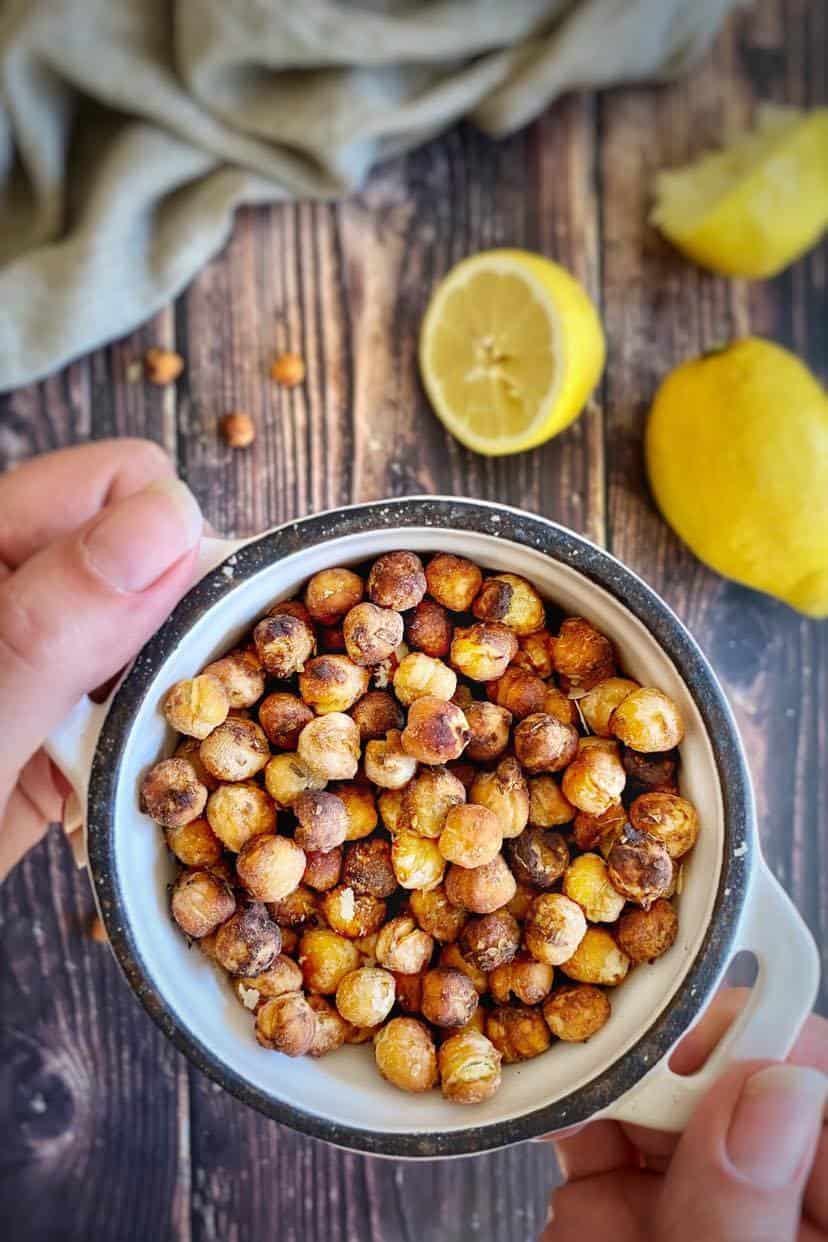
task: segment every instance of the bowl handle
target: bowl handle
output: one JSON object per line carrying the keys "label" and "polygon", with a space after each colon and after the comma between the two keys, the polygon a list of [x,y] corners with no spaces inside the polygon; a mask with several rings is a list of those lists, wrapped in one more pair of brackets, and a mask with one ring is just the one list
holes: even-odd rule
{"label": "bowl handle", "polygon": [[758,975],[745,1008],[699,1072],[689,1076],[679,1076],[669,1069],[666,1058],[601,1116],[676,1133],[685,1127],[697,1103],[731,1062],[756,1059],[784,1060],[815,1000],[819,978],[819,958],[814,940],[792,901],[760,857],[753,873],[748,897],[733,951],[750,950],[758,961]]}

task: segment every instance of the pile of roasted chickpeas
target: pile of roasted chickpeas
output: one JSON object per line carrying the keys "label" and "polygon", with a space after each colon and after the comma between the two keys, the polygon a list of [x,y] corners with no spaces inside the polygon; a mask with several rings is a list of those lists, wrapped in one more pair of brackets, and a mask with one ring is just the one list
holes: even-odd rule
{"label": "pile of roasted chickpeas", "polygon": [[489,1099],[501,1083],[501,1064],[533,1059],[556,1041],[584,1041],[611,1017],[609,993],[633,968],[663,954],[675,941],[681,861],[696,842],[699,826],[695,807],[677,791],[678,752],[684,723],[669,696],[621,674],[612,642],[583,617],[557,618],[528,580],[509,573],[484,574],[470,560],[440,552],[425,565],[412,551],[383,554],[362,573],[342,567],[323,570],[310,578],[301,597],[275,604],[243,645],[168,691],[162,709],[181,739],[174,756],[156,764],[141,782],[142,807],[159,825],[182,868],[172,888],[171,913],[182,931],[231,976],[238,999],[254,1016],[258,1043],[291,1056],[328,1054],[341,1046],[371,1041],[379,1073],[398,1088],[419,1093],[439,1085],[448,1100],[471,1104]]}

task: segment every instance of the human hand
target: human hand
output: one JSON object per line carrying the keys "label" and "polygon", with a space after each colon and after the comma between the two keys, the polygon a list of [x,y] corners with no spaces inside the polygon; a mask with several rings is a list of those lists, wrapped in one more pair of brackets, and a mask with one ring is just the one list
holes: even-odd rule
{"label": "human hand", "polygon": [[[699,1106],[682,1136],[600,1120],[554,1143],[567,1182],[553,1194],[551,1219],[539,1242],[588,1242],[607,1237],[616,1242],[824,1242],[828,1237],[828,1132],[823,1124],[828,1082],[828,1021],[811,1015],[785,1065],[754,1061],[736,1064],[724,1073]],[[744,1005],[747,989],[726,989],[719,994],[700,1023],[684,1039],[670,1060],[673,1069],[686,1075],[700,1068]]]}
{"label": "human hand", "polygon": [[0,478],[0,718],[3,740],[0,749],[0,880],[41,836],[50,822],[60,819],[68,786],[40,748],[44,739],[81,697],[116,674],[156,630],[193,580],[203,521],[197,502],[175,475],[171,461],[156,445],[142,440],[122,439],[95,443],[39,457]]}

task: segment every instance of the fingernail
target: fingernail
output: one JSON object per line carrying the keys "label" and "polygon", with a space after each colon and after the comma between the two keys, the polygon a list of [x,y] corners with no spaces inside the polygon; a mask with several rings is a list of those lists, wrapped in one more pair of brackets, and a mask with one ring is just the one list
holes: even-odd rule
{"label": "fingernail", "polygon": [[200,540],[203,528],[203,518],[197,501],[185,484],[175,477],[158,479],[145,489],[104,510],[96,524],[87,533],[84,542],[89,563],[96,573],[117,590],[132,592],[145,591]]}
{"label": "fingernail", "polygon": [[726,1145],[730,1159],[741,1175],[762,1189],[778,1189],[792,1183],[803,1170],[804,1162],[813,1150],[822,1122],[828,1091],[828,1078],[818,1070],[787,1064],[778,1064],[759,1071],[745,1081],[731,1124]]}

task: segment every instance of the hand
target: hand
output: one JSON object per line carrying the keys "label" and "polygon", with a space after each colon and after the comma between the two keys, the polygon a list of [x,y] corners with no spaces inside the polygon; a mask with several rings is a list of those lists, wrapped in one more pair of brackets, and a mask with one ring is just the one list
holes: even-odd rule
{"label": "hand", "polygon": [[[682,1136],[600,1120],[554,1143],[567,1181],[553,1196],[551,1221],[539,1242],[589,1242],[603,1238],[626,1242],[823,1242],[828,1238],[828,1131],[822,1125],[828,1085],[828,1021],[811,1015],[785,1065],[762,1062],[739,1063],[727,1070],[699,1106]],[[670,1062],[677,1073],[693,1073],[702,1065],[746,1002],[746,989],[728,989],[719,994],[700,1023],[683,1041]]]}
{"label": "hand", "polygon": [[198,505],[186,486],[175,478],[172,463],[154,443],[122,438],[61,451],[31,461],[0,478],[0,718],[3,740],[0,749],[0,880],[42,835],[49,823],[59,819],[69,787],[39,747],[49,732],[82,696],[118,673],[159,626],[192,582],[203,523]]}

